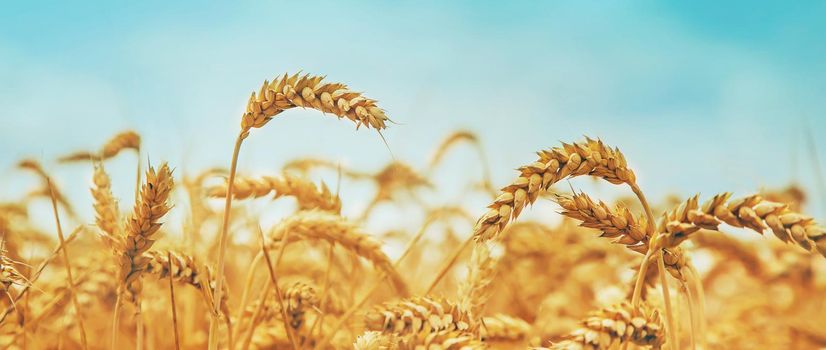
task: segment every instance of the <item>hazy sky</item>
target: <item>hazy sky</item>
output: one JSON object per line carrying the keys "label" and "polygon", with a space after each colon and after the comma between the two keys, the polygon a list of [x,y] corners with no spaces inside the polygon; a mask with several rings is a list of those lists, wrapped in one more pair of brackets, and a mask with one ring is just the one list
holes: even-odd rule
{"label": "hazy sky", "polygon": [[[490,158],[496,184],[504,184],[514,176],[513,168],[534,159],[533,151],[590,135],[622,148],[651,198],[669,193],[710,195],[727,189],[744,195],[763,186],[778,187],[796,179],[815,189],[803,132],[807,127],[815,136],[821,158],[826,154],[826,47],[826,2],[693,1],[689,2],[522,1],[410,2],[233,2],[209,5],[186,1],[78,2],[5,2],[0,11],[0,184],[0,197],[13,197],[25,191],[12,164],[23,155],[47,161],[72,150],[96,148],[115,132],[130,128],[141,132],[151,161],[169,160],[180,172],[216,165],[227,166],[242,110],[250,92],[277,74],[299,70],[326,75],[376,99],[396,122],[385,134],[394,156],[421,167],[440,138],[456,128],[467,128],[481,135]],[[392,158],[375,133],[311,111],[289,111],[252,135],[242,150],[241,171],[273,173],[283,161],[302,155],[325,156],[362,169],[376,169]],[[449,159],[457,164],[442,171],[447,183],[459,183],[478,174],[472,153],[460,151]],[[50,163],[55,172],[67,171],[62,183],[78,196],[87,196],[88,171],[79,176]],[[114,174],[130,174],[132,158],[112,164]]]}

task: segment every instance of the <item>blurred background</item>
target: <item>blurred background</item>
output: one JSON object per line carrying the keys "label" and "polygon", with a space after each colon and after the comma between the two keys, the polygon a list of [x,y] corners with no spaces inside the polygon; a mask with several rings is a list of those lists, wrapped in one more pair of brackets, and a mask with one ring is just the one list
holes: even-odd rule
{"label": "blurred background", "polygon": [[[96,149],[117,132],[131,128],[143,135],[143,162],[169,161],[180,176],[214,166],[228,166],[242,111],[251,91],[276,75],[300,70],[343,82],[377,100],[395,122],[384,134],[388,147],[373,130],[356,130],[351,123],[310,111],[293,110],[280,115],[263,129],[255,130],[242,151],[238,170],[245,174],[275,174],[283,163],[300,156],[324,157],[357,169],[376,171],[395,158],[422,169],[439,140],[457,128],[478,133],[490,160],[494,185],[503,186],[515,176],[514,167],[533,161],[534,151],[590,135],[622,148],[650,199],[732,191],[739,195],[796,183],[818,195],[807,211],[824,217],[821,168],[826,149],[826,59],[826,2],[773,2],[575,2],[381,1],[304,3],[288,2],[209,4],[181,1],[4,2],[0,19],[0,199],[19,198],[38,180],[14,168],[20,157],[32,157],[43,162],[73,200],[89,203],[90,170],[87,165],[60,166],[52,160],[71,151]],[[439,194],[445,203],[462,196],[463,188],[480,177],[478,159],[468,148],[450,154],[446,164],[438,170]],[[124,209],[130,206],[135,157],[127,154],[106,165]],[[357,212],[366,201],[346,204],[369,190],[343,187],[345,211]],[[598,185],[606,197],[625,190]],[[81,205],[82,214],[92,217],[91,205]],[[483,213],[484,198],[472,213]],[[323,179],[335,185],[334,174]]]}

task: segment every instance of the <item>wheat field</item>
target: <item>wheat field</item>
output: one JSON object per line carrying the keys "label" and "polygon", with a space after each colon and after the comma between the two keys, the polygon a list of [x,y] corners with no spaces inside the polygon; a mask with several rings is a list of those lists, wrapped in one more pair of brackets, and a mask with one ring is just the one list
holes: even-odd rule
{"label": "wheat field", "polygon": [[[22,158],[14,176],[32,177],[40,184],[25,196],[0,203],[2,303],[0,347],[13,349],[544,349],[814,349],[826,347],[826,286],[826,229],[805,213],[808,193],[798,186],[781,184],[755,193],[704,194],[682,199],[646,191],[637,174],[667,182],[660,169],[632,169],[628,162],[635,157],[596,134],[538,150],[532,164],[511,164],[517,170],[489,168],[484,140],[469,130],[437,130],[445,135],[422,168],[393,157],[382,169],[352,169],[331,158],[299,157],[266,174],[245,174],[242,154],[248,139],[265,138],[274,118],[289,118],[290,109],[316,110],[319,117],[346,119],[368,135],[399,126],[378,100],[381,91],[368,95],[322,76],[300,73],[275,76],[252,93],[236,130],[226,130],[236,138],[231,159],[221,160],[225,167],[186,170],[164,161],[164,154],[143,154],[141,136],[133,130],[102,137],[99,148],[70,152],[56,159]],[[420,194],[442,191],[436,183],[447,154],[460,149],[480,167],[463,172],[469,192],[487,199],[488,207],[473,207],[461,201],[432,205]],[[621,198],[600,198],[576,187],[580,176],[625,192]],[[381,217],[387,210],[416,211],[423,219],[400,230]],[[51,169],[72,166],[87,170],[88,183],[66,183],[52,177]],[[114,178],[107,172],[107,162],[133,154],[134,177]],[[374,194],[356,203],[340,197],[341,188],[353,183],[368,183]],[[82,201],[65,196],[63,186],[88,186],[89,196]],[[112,192],[112,183],[134,185],[134,195],[118,198]],[[46,218],[29,213],[32,203],[49,203],[52,215]],[[491,173],[514,175],[510,183],[493,183]],[[92,207],[94,218],[78,214],[79,207]],[[361,209],[356,215],[343,215],[348,204]],[[279,210],[279,222],[264,219]],[[551,209],[532,206],[546,201]],[[379,230],[367,222],[387,224]]]}

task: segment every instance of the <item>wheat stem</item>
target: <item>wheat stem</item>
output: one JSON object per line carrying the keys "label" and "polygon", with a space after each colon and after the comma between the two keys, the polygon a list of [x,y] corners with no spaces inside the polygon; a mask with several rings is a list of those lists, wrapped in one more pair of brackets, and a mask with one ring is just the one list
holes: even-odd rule
{"label": "wheat stem", "polygon": [[[308,338],[312,338],[315,329],[318,325],[323,323],[323,320],[326,315],[324,311],[326,304],[326,299],[329,292],[331,279],[330,280],[330,276],[332,269],[335,248],[335,244],[332,242],[330,242],[330,246],[328,254],[327,262],[324,279],[323,290],[322,290],[319,308],[322,312],[320,316],[315,319],[308,332]],[[303,350],[305,338],[300,345]]]}
{"label": "wheat stem", "polygon": [[434,279],[428,287],[424,295],[428,295],[433,292],[435,288],[441,280],[455,263],[464,251],[473,241],[473,237],[469,237],[468,239],[464,241],[462,245],[457,249],[445,264],[440,270]]}
{"label": "wheat stem", "polygon": [[[382,283],[388,276],[388,272],[382,272],[374,284],[369,288],[361,299],[353,305],[340,317],[338,322],[334,325],[330,331],[313,349],[323,349],[329,342],[335,334],[354,313],[366,303],[373,293],[378,290]],[[406,258],[421,238],[426,230],[435,220],[435,216],[430,216],[422,226],[414,237],[407,244],[402,254],[393,264],[394,268],[398,267],[402,261]]]}
{"label": "wheat stem", "polygon": [[[180,350],[180,343],[178,331],[178,324],[175,297],[173,282],[173,273],[169,273],[169,285],[171,308],[173,324],[173,329],[175,344],[175,349]],[[167,252],[168,267],[170,271],[173,271],[172,262],[172,256],[171,252]]]}
{"label": "wheat stem", "polygon": [[[262,231],[259,226],[258,230],[261,248],[268,269],[271,282],[274,287],[282,316],[283,325],[290,342],[293,349],[297,350],[298,346],[291,329],[288,324],[287,320],[288,320],[285,306],[283,302],[283,297],[281,292],[273,265],[269,256],[269,253],[265,243],[265,239]],[[282,245],[282,249],[279,255],[277,261],[281,259],[286,242]]]}
{"label": "wheat stem", "polygon": [[218,264],[216,279],[216,287],[214,300],[215,304],[211,319],[208,348],[211,350],[217,350],[217,326],[218,320],[217,318],[220,313],[220,306],[222,297],[225,269],[225,256],[228,238],[228,232],[233,189],[237,166],[238,157],[242,143],[245,137],[246,133],[242,131],[237,137],[232,156],[229,177],[227,183],[227,195],[225,201],[224,211],[221,231],[220,236]]}
{"label": "wheat stem", "polygon": [[657,247],[657,253],[656,255],[661,284],[667,322],[667,332],[672,344],[672,350],[679,350],[680,346],[678,342],[677,329],[674,318],[670,297],[670,293],[667,281],[666,271],[664,261],[662,250]]}
{"label": "wheat stem", "polygon": [[88,349],[88,344],[84,325],[80,307],[79,306],[76,295],[76,288],[72,274],[71,264],[65,243],[65,239],[63,233],[58,211],[56,198],[54,194],[54,189],[50,178],[48,176],[46,180],[49,188],[53,212],[56,224],[59,241],[61,246],[65,246],[62,250],[63,261],[65,265],[72,303],[76,313],[78,325],[80,332],[81,344],[84,349]]}
{"label": "wheat stem", "polygon": [[113,312],[110,350],[114,350],[118,348],[117,346],[117,342],[119,330],[119,314],[122,304],[122,298],[120,293],[117,293],[116,300]]}

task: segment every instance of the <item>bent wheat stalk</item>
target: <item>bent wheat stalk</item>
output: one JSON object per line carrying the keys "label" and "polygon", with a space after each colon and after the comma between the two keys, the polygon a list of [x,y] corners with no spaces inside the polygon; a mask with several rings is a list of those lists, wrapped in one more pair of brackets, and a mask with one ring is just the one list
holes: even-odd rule
{"label": "bent wheat stalk", "polygon": [[[243,141],[253,128],[261,128],[277,115],[286,110],[297,107],[311,108],[343,118],[347,118],[356,123],[357,127],[362,125],[380,130],[386,128],[387,117],[382,109],[376,105],[376,101],[365,97],[360,93],[349,90],[346,85],[339,83],[322,83],[324,77],[305,75],[301,76],[297,73],[291,76],[286,74],[270,82],[265,81],[257,94],[253,92],[247,104],[246,111],[241,119],[241,128],[234,147],[227,186],[224,212],[219,241],[219,251],[217,269],[216,308],[213,313],[218,314],[217,306],[221,303],[225,269],[225,256],[228,239],[229,221],[238,156]],[[209,339],[209,349],[213,350],[217,348],[216,339],[217,323],[213,316]]]}
{"label": "bent wheat stalk", "polygon": [[46,177],[47,185],[50,191],[52,207],[57,229],[58,236],[61,246],[63,246],[62,253],[63,261],[66,271],[68,284],[72,303],[76,313],[78,325],[80,333],[81,343],[84,349],[88,349],[88,344],[86,336],[86,332],[83,321],[82,313],[77,300],[76,288],[73,277],[71,264],[66,245],[65,247],[66,241],[64,237],[58,212],[57,203],[51,181],[49,177]]}

